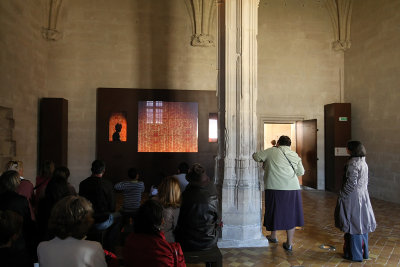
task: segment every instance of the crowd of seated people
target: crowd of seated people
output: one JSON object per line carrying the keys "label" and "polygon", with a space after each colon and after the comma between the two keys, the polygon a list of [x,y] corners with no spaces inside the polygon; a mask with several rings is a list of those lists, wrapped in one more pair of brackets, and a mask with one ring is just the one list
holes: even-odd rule
{"label": "crowd of seated people", "polygon": [[[78,194],[73,186],[68,183],[69,171],[67,167],[62,166],[55,168],[51,161],[46,161],[34,187],[31,182],[22,178],[22,161],[11,161],[0,177],[0,253],[9,252],[9,255],[21,255],[21,257],[9,257],[8,266],[32,266],[36,262],[41,266],[118,266],[118,261],[112,260],[117,247],[122,247],[124,266],[142,266],[138,263],[146,261],[148,266],[185,266],[183,251],[206,250],[215,247],[218,236],[219,215],[217,210],[218,204],[215,187],[199,164],[195,164],[190,169],[181,171],[186,175],[188,183],[181,192],[180,180],[173,176],[164,177],[158,186],[157,195],[148,198],[149,193],[144,193],[144,183],[138,179],[138,171],[131,167],[128,173],[129,179],[114,185],[103,177],[106,168],[104,161],[96,160],[91,165],[92,175],[80,182]],[[121,211],[124,215],[128,214],[133,226],[133,232],[125,239],[121,238],[122,221],[121,214],[117,211],[115,195],[116,191],[122,191],[124,199]],[[152,250],[157,256],[152,257],[146,246]],[[150,257],[154,265],[148,263],[148,259],[142,257]],[[193,220],[200,217],[205,219],[200,221]],[[16,226],[10,228],[9,222]]]}

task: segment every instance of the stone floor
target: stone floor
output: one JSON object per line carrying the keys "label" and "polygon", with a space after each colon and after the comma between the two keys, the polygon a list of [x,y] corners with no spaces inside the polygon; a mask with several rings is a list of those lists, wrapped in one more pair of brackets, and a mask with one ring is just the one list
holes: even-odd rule
{"label": "stone floor", "polygon": [[[223,256],[223,267],[235,267],[239,266],[250,267],[273,266],[400,266],[400,204],[396,204],[380,200],[372,199],[372,204],[375,214],[378,226],[375,232],[369,235],[369,241],[370,259],[360,263],[354,263],[342,258],[343,233],[334,227],[333,214],[337,198],[335,194],[327,192],[314,190],[302,190],[305,225],[302,229],[296,230],[293,252],[286,252],[282,247],[282,242],[286,240],[286,234],[282,231],[278,232],[279,243],[263,248],[243,248],[221,249]],[[321,245],[328,245],[333,246],[336,250],[329,250],[320,248]],[[188,264],[189,267],[205,266],[197,264]],[[267,231],[262,233],[266,235]]]}

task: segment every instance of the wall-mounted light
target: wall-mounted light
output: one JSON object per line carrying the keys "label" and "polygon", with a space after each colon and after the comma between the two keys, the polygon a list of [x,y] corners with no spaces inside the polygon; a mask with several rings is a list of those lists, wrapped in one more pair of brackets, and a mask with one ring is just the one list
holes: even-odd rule
{"label": "wall-mounted light", "polygon": [[217,142],[218,140],[218,114],[216,113],[210,113],[209,116],[209,142]]}

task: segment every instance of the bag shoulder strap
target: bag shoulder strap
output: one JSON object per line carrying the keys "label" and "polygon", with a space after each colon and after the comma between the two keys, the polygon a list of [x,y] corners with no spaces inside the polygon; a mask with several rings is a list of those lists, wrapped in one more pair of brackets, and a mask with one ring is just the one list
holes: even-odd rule
{"label": "bag shoulder strap", "polygon": [[282,150],[279,146],[278,148],[280,149],[287,160],[292,168],[295,174],[296,172],[292,164],[288,158],[283,150],[283,148]]}
{"label": "bag shoulder strap", "polygon": [[35,190],[45,184],[49,179],[50,178],[47,178],[39,184],[34,187],[33,190]]}

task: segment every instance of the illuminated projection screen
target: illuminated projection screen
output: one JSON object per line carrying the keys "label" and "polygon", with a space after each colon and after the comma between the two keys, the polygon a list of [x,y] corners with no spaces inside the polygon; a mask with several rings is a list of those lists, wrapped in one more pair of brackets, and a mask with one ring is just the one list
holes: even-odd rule
{"label": "illuminated projection screen", "polygon": [[138,152],[198,152],[198,103],[194,102],[176,102],[154,101],[138,101]]}

